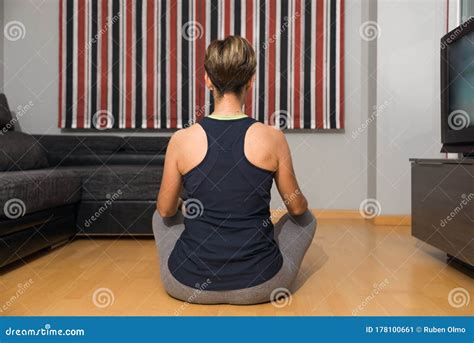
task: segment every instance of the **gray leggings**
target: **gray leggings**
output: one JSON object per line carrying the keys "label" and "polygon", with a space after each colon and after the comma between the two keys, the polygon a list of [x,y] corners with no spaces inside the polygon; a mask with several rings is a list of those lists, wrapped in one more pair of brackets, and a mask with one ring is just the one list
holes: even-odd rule
{"label": "gray leggings", "polygon": [[261,284],[243,289],[224,291],[208,291],[201,289],[197,289],[184,285],[175,279],[168,268],[168,259],[178,239],[184,230],[183,215],[180,210],[174,217],[162,218],[156,211],[153,218],[153,229],[160,260],[160,272],[162,281],[167,293],[173,297],[190,303],[209,304],[237,304],[241,305],[262,303],[279,300],[276,298],[291,292],[290,287],[295,279],[304,256],[312,241],[316,230],[316,219],[309,210],[300,216],[294,217],[286,214],[274,225],[274,237],[283,256],[283,265],[279,272],[269,280]]}

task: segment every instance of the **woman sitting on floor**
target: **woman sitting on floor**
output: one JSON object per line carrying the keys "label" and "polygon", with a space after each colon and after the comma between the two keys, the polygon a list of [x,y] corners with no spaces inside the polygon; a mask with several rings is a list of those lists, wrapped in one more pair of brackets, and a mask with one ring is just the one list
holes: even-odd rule
{"label": "woman sitting on floor", "polygon": [[[213,113],[199,122],[174,134],[169,142],[158,201],[157,211],[153,219],[153,229],[159,252],[162,281],[167,292],[173,297],[189,302],[205,304],[253,304],[272,301],[274,290],[284,288],[289,289],[295,279],[304,256],[313,239],[317,219],[307,210],[307,202],[298,185],[294,172],[289,148],[283,133],[275,128],[259,123],[242,112],[247,92],[252,88],[256,66],[256,57],[252,46],[243,38],[231,35],[225,39],[212,42],[207,49],[205,60],[205,82],[215,98],[215,109]],[[269,208],[273,179],[289,212],[273,226]],[[179,198],[183,186],[187,196],[181,213],[182,202]]]}

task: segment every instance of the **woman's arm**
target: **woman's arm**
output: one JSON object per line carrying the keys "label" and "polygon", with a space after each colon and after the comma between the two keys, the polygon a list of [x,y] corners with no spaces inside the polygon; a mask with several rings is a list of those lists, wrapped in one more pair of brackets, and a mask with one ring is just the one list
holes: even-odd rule
{"label": "woman's arm", "polygon": [[277,156],[278,166],[275,175],[275,182],[279,192],[290,214],[291,215],[295,216],[303,214],[308,208],[307,200],[301,191],[298,185],[294,171],[290,150],[285,135],[280,131],[276,131],[275,137],[277,150],[276,154]]}
{"label": "woman's arm", "polygon": [[170,217],[175,215],[178,209],[182,185],[182,176],[178,168],[178,163],[180,148],[180,136],[177,131],[171,138],[166,152],[164,168],[157,204],[157,209],[161,217]]}

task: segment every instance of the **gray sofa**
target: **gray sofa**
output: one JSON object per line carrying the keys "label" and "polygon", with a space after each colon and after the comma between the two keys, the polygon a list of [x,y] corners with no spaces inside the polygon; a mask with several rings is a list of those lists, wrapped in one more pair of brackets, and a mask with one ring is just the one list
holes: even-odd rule
{"label": "gray sofa", "polygon": [[156,197],[161,179],[165,152],[169,137],[145,137],[141,136],[125,137],[106,135],[30,135],[13,130],[14,124],[5,96],[0,93],[0,268],[39,250],[50,248],[63,243],[78,235],[86,236],[101,235],[152,235],[151,220],[156,204]]}

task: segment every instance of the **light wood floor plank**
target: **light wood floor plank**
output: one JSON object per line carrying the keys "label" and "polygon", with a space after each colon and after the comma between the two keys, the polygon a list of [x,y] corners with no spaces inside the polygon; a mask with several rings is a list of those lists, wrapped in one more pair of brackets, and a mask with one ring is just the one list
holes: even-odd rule
{"label": "light wood floor plank", "polygon": [[[79,239],[67,245],[18,264],[13,268],[4,269],[0,275],[0,315],[166,315],[203,316],[267,315],[474,315],[474,299],[464,306],[457,308],[449,304],[448,295],[454,288],[464,288],[472,299],[474,295],[473,281],[469,277],[446,265],[443,253],[411,237],[409,227],[382,226],[376,227],[369,221],[353,219],[320,219],[315,238],[306,256],[295,284],[296,291],[287,305],[281,308],[270,304],[247,306],[218,305],[208,306],[187,304],[169,297],[164,291],[160,281],[155,244],[152,239]],[[100,288],[110,289],[113,303],[103,308],[96,306],[92,299],[94,292]],[[30,287],[22,286],[31,279]]]}

